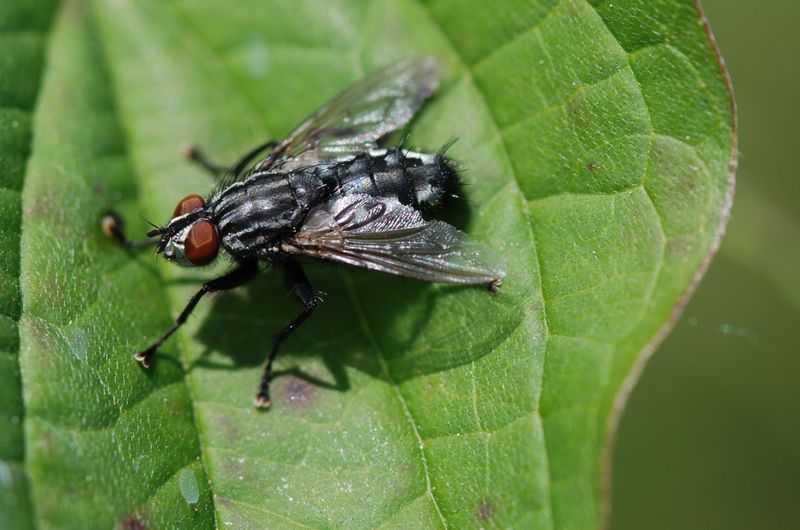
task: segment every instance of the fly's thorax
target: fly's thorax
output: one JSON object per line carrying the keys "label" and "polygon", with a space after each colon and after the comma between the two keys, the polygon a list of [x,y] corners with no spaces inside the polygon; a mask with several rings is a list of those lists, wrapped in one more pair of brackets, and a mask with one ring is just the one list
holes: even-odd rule
{"label": "fly's thorax", "polygon": [[221,245],[236,259],[255,257],[266,259],[278,251],[277,244],[300,225],[309,209],[326,198],[325,186],[314,171],[297,170],[285,173],[273,171],[252,175],[243,181],[235,183],[214,196],[209,203],[219,233]]}

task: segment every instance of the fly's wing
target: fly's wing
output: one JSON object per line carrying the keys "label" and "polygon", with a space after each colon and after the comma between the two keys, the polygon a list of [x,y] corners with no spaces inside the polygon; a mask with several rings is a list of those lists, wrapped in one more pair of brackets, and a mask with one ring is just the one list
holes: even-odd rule
{"label": "fly's wing", "polygon": [[403,127],[419,109],[423,102],[437,90],[440,73],[439,63],[433,58],[428,57],[401,61],[367,76],[335,97],[307,119],[274,148],[270,154],[255,166],[255,171],[268,170],[277,166],[286,171],[332,159],[344,153],[356,153],[377,147],[377,141],[387,134]]}
{"label": "fly's wing", "polygon": [[384,198],[363,194],[353,194],[338,197],[311,210],[300,230],[282,244],[281,249],[290,253],[309,255],[347,264],[433,282],[460,284],[484,284],[496,289],[504,274],[501,265],[494,260],[488,252],[462,232],[442,221],[426,221],[418,211],[391,198]]}

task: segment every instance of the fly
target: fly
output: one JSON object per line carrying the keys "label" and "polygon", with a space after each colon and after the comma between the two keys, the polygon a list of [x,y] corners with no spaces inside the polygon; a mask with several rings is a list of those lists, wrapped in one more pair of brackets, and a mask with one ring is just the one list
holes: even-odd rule
{"label": "fly", "polygon": [[283,269],[291,291],[304,306],[302,312],[275,336],[253,404],[261,408],[269,407],[273,363],[283,341],[314,312],[317,297],[296,257],[307,256],[428,281],[455,284],[482,284],[495,293],[504,274],[486,250],[454,227],[440,220],[428,220],[421,214],[434,210],[458,185],[454,163],[443,153],[424,153],[400,147],[379,148],[378,140],[405,126],[438,86],[440,67],[432,57],[401,61],[374,73],[340,93],[279,142],[272,141],[255,148],[229,169],[212,164],[200,149],[191,149],[188,156],[218,177],[218,184],[208,196],[190,195],[179,201],[168,224],[148,232],[149,241],[133,242],[124,235],[121,218],[112,213],[103,218],[104,231],[129,248],[156,245],[156,252],[181,266],[202,266],[213,262],[222,248],[237,266],[229,272],[202,285],[172,325],[159,339],[134,357],[147,368],[159,347],[183,324],[205,294],[233,289],[246,283],[258,273],[260,261]]}

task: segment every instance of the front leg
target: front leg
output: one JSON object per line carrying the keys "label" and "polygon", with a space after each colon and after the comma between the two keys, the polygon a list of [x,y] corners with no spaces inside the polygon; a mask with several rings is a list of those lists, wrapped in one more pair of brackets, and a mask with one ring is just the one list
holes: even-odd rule
{"label": "front leg", "polygon": [[309,317],[316,307],[315,295],[308,279],[301,267],[296,261],[289,259],[283,265],[286,279],[291,291],[304,305],[303,311],[275,336],[272,348],[266,363],[259,389],[253,401],[254,405],[259,408],[268,408],[271,403],[269,389],[272,377],[272,366],[281,345],[291,333],[295,330]]}
{"label": "front leg", "polygon": [[160,237],[155,237],[144,240],[132,240],[127,237],[124,228],[124,223],[121,217],[114,211],[109,211],[103,218],[101,222],[102,229],[105,235],[114,239],[122,246],[128,249],[139,249],[154,246],[160,241]]}
{"label": "front leg", "polygon": [[204,283],[200,290],[193,295],[184,309],[170,328],[156,341],[149,347],[143,351],[135,354],[135,359],[141,362],[144,367],[149,367],[151,359],[157,350],[186,320],[203,296],[208,293],[233,289],[246,283],[258,273],[258,264],[256,260],[242,262],[237,268],[218,278]]}

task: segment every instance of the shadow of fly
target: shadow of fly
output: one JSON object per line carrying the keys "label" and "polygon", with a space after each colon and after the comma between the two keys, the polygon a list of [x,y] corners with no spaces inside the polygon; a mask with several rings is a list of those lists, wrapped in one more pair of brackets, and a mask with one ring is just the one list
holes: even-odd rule
{"label": "shadow of fly", "polygon": [[267,142],[248,153],[230,169],[213,164],[199,148],[190,148],[187,155],[218,177],[218,183],[208,196],[190,195],[179,201],[168,224],[150,231],[146,241],[130,241],[124,234],[122,220],[112,212],[102,220],[105,232],[127,247],[138,248],[153,245],[166,259],[183,266],[202,266],[213,262],[222,247],[236,265],[231,271],[202,285],[173,324],[156,342],[134,356],[147,368],[160,345],[182,325],[206,293],[233,289],[246,283],[258,273],[260,261],[283,268],[290,290],[304,306],[303,311],[275,336],[253,404],[261,408],[269,407],[273,363],[283,341],[314,312],[318,297],[295,257],[307,256],[433,282],[483,285],[495,293],[504,275],[501,265],[481,246],[447,223],[422,217],[455,192],[458,183],[454,163],[444,154],[419,152],[402,147],[379,148],[378,140],[405,126],[437,88],[441,68],[432,57],[399,62],[370,75],[345,90],[294,129],[284,140]]}

